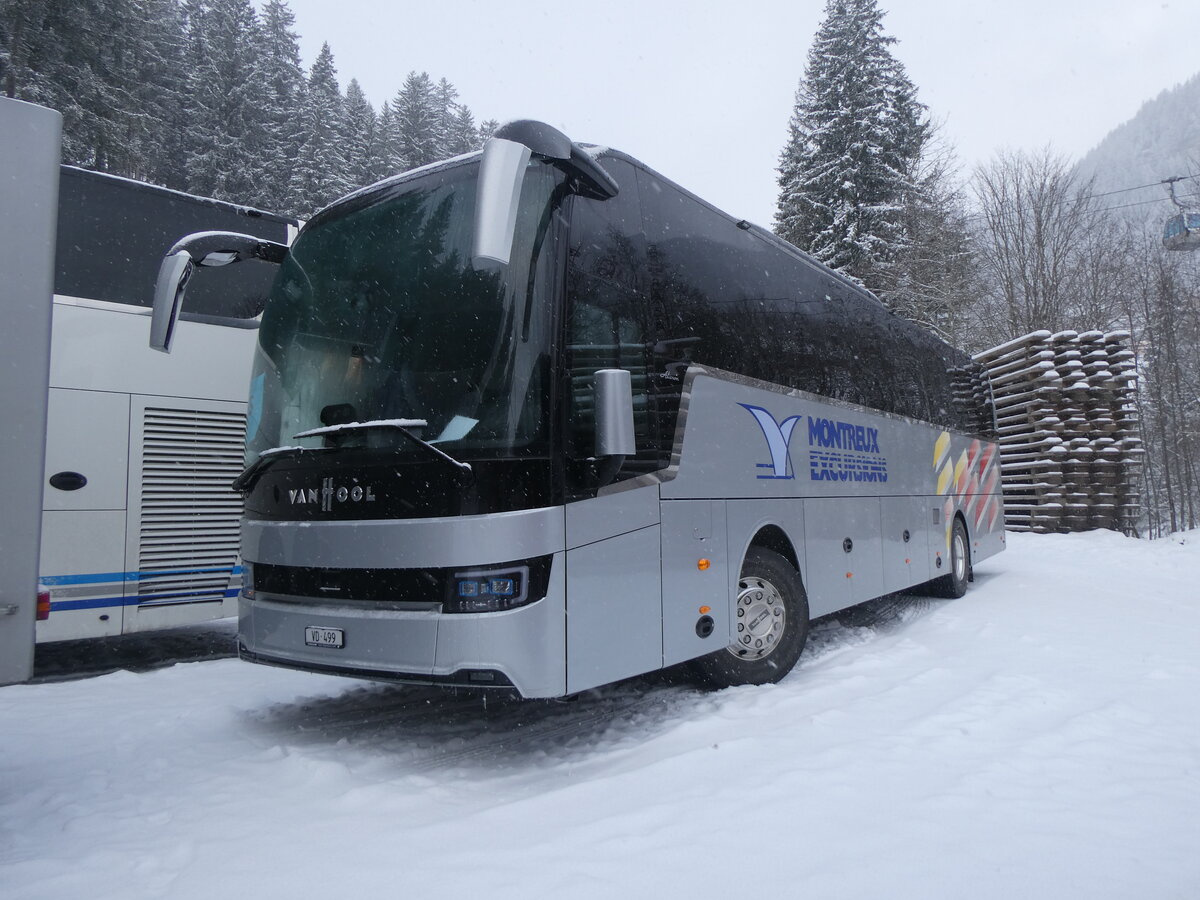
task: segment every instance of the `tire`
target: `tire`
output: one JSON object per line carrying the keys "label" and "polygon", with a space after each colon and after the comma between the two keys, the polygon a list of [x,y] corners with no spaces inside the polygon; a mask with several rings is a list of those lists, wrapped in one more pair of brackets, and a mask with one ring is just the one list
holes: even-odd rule
{"label": "tire", "polygon": [[798,574],[789,562],[778,553],[758,547],[750,547],[743,562],[735,605],[737,626],[734,638],[728,646],[693,662],[691,666],[702,682],[712,687],[721,688],[738,685],[757,685],[779,682],[795,666],[805,646],[809,625],[809,612],[806,594]]}
{"label": "tire", "polygon": [[966,594],[970,577],[970,566],[969,543],[966,527],[960,518],[955,517],[950,540],[950,570],[948,574],[932,581],[936,595],[953,599],[960,598]]}

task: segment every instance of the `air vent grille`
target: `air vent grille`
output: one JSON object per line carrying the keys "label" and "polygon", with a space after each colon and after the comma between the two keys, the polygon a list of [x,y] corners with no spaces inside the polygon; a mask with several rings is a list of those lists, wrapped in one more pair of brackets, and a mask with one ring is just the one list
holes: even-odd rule
{"label": "air vent grille", "polygon": [[239,520],[242,508],[241,497],[229,487],[242,468],[245,425],[245,414],[183,409],[145,408],[143,423],[138,597],[140,605],[222,600],[241,585],[235,570],[238,563]]}

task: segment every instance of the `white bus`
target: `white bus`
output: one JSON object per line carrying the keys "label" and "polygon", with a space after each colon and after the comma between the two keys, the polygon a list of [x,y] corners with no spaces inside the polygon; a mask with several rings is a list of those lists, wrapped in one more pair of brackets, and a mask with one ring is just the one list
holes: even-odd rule
{"label": "white bus", "polygon": [[1002,549],[1004,538],[993,409],[986,374],[969,357],[887,310],[876,298],[769,233],[721,212],[621,152],[575,144],[548,125],[522,120],[499,129],[484,151],[389,179],[337,202],[308,221],[290,249],[238,235],[185,237],[166,261],[155,305],[156,345],[166,348],[183,281],[197,265],[266,257],[282,263],[262,319],[251,382],[241,546],[246,569],[238,623],[241,657],[259,663],[379,679],[515,689],[525,697],[555,697],[683,662],[712,685],[776,682],[792,668],[804,647],[810,618],[925,582],[956,597],[966,590],[974,562]]}
{"label": "white bus", "polygon": [[228,485],[242,468],[246,394],[260,308],[275,271],[247,266],[233,278],[217,273],[196,286],[194,301],[178,326],[186,340],[170,359],[147,348],[153,285],[162,255],[182,230],[235,228],[287,243],[296,221],[64,165],[60,178],[40,570],[42,583],[50,589],[51,615],[36,625],[38,642],[98,637],[181,625],[234,614],[241,580],[236,544],[242,503]]}

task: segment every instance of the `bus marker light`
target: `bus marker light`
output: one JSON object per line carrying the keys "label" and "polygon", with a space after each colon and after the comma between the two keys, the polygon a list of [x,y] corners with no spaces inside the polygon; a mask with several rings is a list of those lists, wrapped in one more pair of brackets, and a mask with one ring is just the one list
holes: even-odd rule
{"label": "bus marker light", "polygon": [[853,577],[853,573],[851,572],[847,572],[846,575],[846,579],[850,579]]}
{"label": "bus marker light", "polygon": [[711,561],[706,558],[702,558],[697,561],[697,566],[700,571],[704,571],[708,570],[711,566]]}
{"label": "bus marker light", "polygon": [[700,606],[699,609],[699,613],[703,615],[708,615],[711,611],[711,607],[707,606]]}

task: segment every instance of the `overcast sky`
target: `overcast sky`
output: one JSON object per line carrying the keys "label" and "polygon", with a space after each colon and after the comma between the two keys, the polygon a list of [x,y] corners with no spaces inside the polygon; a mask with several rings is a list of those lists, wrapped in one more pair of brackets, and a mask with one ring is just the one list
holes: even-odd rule
{"label": "overcast sky", "polygon": [[[539,118],[560,128],[574,139],[619,147],[720,207],[764,225],[771,225],[776,195],[775,168],[809,46],[824,11],[824,0],[740,0],[719,4],[665,0],[605,0],[593,3],[513,3],[502,0],[431,0],[419,3],[378,0],[291,0],[306,66],[314,59],[322,40],[330,42],[343,88],[354,76],[377,108],[398,90],[410,69],[449,79],[479,119]],[[1048,144],[1070,157],[1080,157],[1149,99],[1200,71],[1200,2],[1196,0],[883,0],[885,30],[900,41],[893,47],[934,118],[942,121],[965,169],[986,161],[1001,147],[1035,149]]]}

